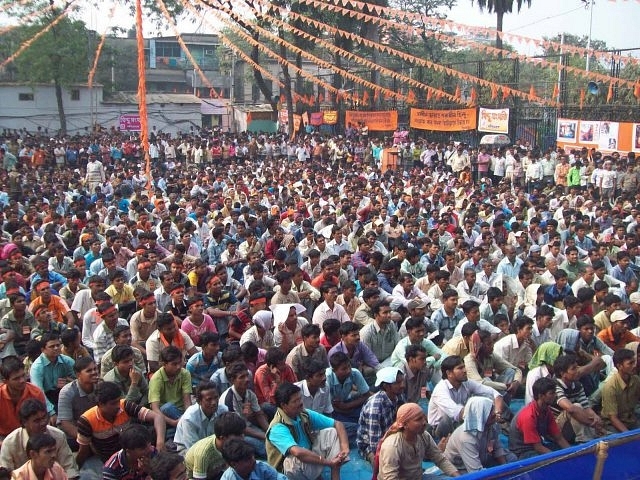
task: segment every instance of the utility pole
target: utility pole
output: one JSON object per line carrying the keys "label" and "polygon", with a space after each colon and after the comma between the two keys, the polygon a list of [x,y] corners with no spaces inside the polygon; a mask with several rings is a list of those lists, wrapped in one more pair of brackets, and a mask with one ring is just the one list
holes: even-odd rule
{"label": "utility pole", "polygon": [[586,66],[585,70],[589,73],[590,65],[590,60],[591,54],[590,54],[592,34],[593,16],[593,12],[595,0],[582,0],[586,3],[588,2],[587,8],[589,8],[590,12],[589,29],[587,45],[587,49]]}

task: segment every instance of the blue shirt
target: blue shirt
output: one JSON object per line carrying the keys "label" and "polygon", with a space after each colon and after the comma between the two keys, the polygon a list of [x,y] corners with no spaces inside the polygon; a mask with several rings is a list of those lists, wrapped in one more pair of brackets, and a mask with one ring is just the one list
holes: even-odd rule
{"label": "blue shirt", "polygon": [[504,275],[513,278],[517,278],[521,267],[524,263],[520,258],[516,257],[514,265],[509,261],[508,257],[504,257],[499,263],[497,268],[496,273]]}
{"label": "blue shirt", "polygon": [[620,281],[628,285],[632,280],[636,280],[637,278],[635,274],[632,269],[628,266],[624,271],[617,265],[611,269],[611,276]]}
{"label": "blue shirt", "polygon": [[[288,427],[284,423],[279,423],[272,426],[269,435],[269,439],[274,446],[279,450],[282,455],[286,455],[290,448],[296,446],[310,450],[312,446],[311,441],[303,429],[300,417],[291,420],[299,442],[296,442]],[[334,428],[335,422],[333,419],[312,410],[305,410],[309,416],[310,426],[312,431],[318,431],[329,428]]]}
{"label": "blue shirt", "polygon": [[350,353],[344,343],[341,341],[333,346],[328,353],[328,358],[331,358],[332,355],[337,352],[343,352],[350,358],[352,367],[358,369],[363,364],[376,369],[380,363],[375,355],[367,345],[360,341],[356,346],[352,356]]}
{"label": "blue shirt", "polygon": [[[261,461],[256,461],[255,467],[248,477],[248,480],[287,480],[286,476],[278,472],[272,467],[266,463]],[[222,475],[220,480],[244,480],[244,477],[239,476],[232,467],[229,467]]]}
{"label": "blue shirt", "polygon": [[[31,367],[30,372],[31,382],[45,392],[53,391],[58,389],[57,383],[59,378],[63,378],[68,377],[75,378],[75,374],[73,368],[75,363],[73,359],[63,354],[59,355],[55,363],[53,363],[42,353],[34,362]],[[47,398],[47,406],[49,410],[53,409],[57,409],[57,404],[55,407]]]}
{"label": "blue shirt", "polygon": [[218,416],[228,411],[228,407],[220,403],[216,412],[209,418],[202,411],[200,405],[196,403],[187,408],[185,412],[180,418],[176,428],[176,432],[174,438],[174,442],[187,450],[198,441],[214,434],[214,422]]}
{"label": "blue shirt", "polygon": [[351,371],[351,375],[345,379],[343,383],[340,382],[331,368],[326,368],[326,383],[330,390],[331,399],[344,402],[352,400],[362,396],[369,392],[369,387],[359,370],[352,368]]}
{"label": "blue shirt", "polygon": [[204,360],[203,352],[199,352],[196,354],[191,356],[186,364],[186,368],[189,372],[191,374],[193,387],[196,387],[200,382],[209,380],[212,376],[222,365],[221,356],[222,358],[222,353],[218,352],[217,356],[209,363]]}
{"label": "blue shirt", "polygon": [[443,335],[446,341],[452,338],[456,327],[460,320],[465,316],[461,308],[456,308],[452,316],[450,316],[446,313],[444,306],[435,311],[431,318],[431,322],[436,325],[441,335]]}
{"label": "blue shirt", "polygon": [[560,291],[555,284],[545,287],[544,294],[544,302],[549,305],[553,305],[557,302],[563,301],[565,297],[569,296],[573,296],[573,292],[568,284]]}

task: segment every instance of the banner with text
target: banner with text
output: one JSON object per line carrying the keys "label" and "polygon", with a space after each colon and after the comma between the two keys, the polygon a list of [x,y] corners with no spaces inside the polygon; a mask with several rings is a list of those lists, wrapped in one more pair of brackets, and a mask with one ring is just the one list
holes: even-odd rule
{"label": "banner with text", "polygon": [[463,131],[476,129],[476,109],[472,108],[455,110],[431,110],[411,108],[410,115],[410,127],[423,130],[442,131]]}
{"label": "banner with text", "polygon": [[349,124],[356,126],[363,122],[367,126],[370,131],[393,131],[397,129],[398,123],[398,111],[346,111],[345,123],[348,127]]}
{"label": "banner with text", "polygon": [[481,108],[479,110],[478,125],[477,130],[480,132],[499,133],[508,134],[509,128],[509,108],[497,109]]}
{"label": "banner with text", "polygon": [[126,114],[120,115],[119,120],[119,129],[122,131],[138,132],[141,131],[141,127],[140,118],[139,114]]}
{"label": "banner with text", "polygon": [[333,110],[331,111],[326,111],[322,112],[323,116],[323,120],[324,124],[330,125],[334,125],[337,123],[338,119],[338,112]]}

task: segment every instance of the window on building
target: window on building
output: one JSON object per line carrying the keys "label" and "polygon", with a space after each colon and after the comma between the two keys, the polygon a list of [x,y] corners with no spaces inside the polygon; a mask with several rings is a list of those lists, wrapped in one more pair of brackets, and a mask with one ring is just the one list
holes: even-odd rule
{"label": "window on building", "polygon": [[34,99],[34,94],[32,93],[19,93],[19,101],[33,101]]}
{"label": "window on building", "polygon": [[73,101],[79,101],[80,99],[80,90],[78,89],[72,89],[70,93],[71,99]]}

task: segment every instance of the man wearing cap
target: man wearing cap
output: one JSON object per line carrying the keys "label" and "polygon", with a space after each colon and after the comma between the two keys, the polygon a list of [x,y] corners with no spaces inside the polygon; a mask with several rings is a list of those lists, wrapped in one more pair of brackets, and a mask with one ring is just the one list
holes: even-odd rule
{"label": "man wearing cap", "polygon": [[404,375],[400,369],[395,367],[385,367],[377,372],[375,386],[379,387],[379,391],[368,399],[364,405],[360,414],[356,443],[361,456],[373,464],[378,443],[385,433],[395,420],[397,409],[405,403],[404,394]]}
{"label": "man wearing cap", "polygon": [[598,338],[604,342],[608,347],[615,351],[625,347],[629,342],[640,342],[640,337],[638,337],[629,331],[629,321],[632,316],[621,310],[616,310],[611,314],[610,319],[611,325],[598,333]]}

